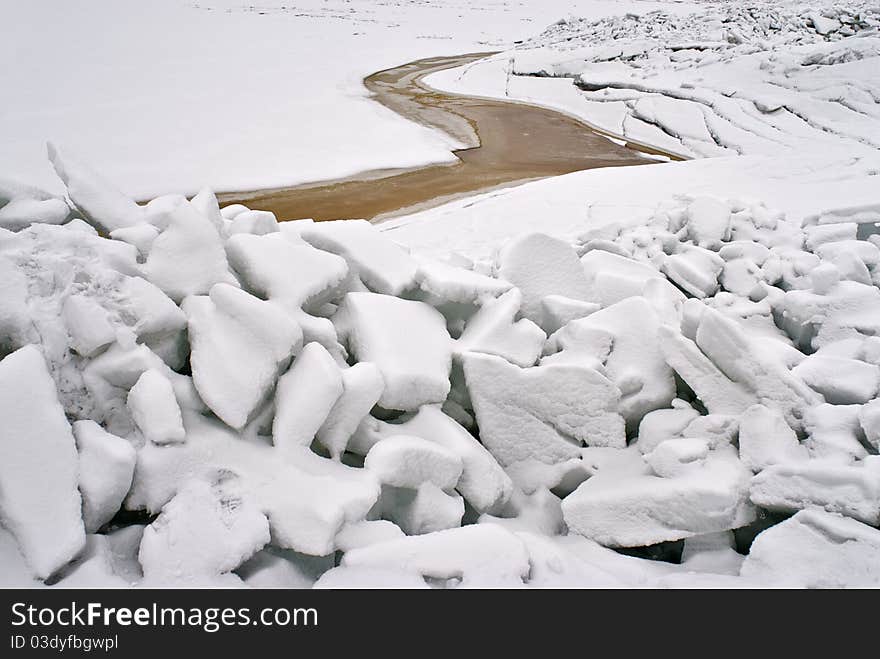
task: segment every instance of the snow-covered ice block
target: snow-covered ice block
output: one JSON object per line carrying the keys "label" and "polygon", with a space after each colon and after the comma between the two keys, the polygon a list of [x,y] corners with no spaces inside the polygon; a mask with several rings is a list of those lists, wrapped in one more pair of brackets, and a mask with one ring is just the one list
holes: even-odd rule
{"label": "snow-covered ice block", "polygon": [[550,536],[559,535],[565,531],[561,507],[561,499],[545,487],[536,490],[530,494],[526,494],[521,490],[515,489],[510,499],[498,515],[482,514],[478,519],[478,523],[492,523],[499,524],[514,532],[532,532]]}
{"label": "snow-covered ice block", "polygon": [[175,443],[184,441],[185,435],[180,409],[171,382],[161,373],[153,368],[144,372],[129,392],[127,402],[134,421],[147,441],[159,444]]}
{"label": "snow-covered ice block", "polygon": [[109,235],[112,239],[121,241],[133,245],[144,258],[148,255],[153,243],[160,232],[158,228],[151,224],[145,222],[129,227],[124,227],[111,231]]}
{"label": "snow-covered ice block", "polygon": [[672,369],[667,365],[659,345],[658,332],[660,321],[648,301],[642,297],[630,297],[579,320],[574,321],[560,331],[562,335],[568,332],[568,327],[592,328],[607,332],[613,337],[610,353],[605,361],[605,373],[621,391],[619,409],[627,423],[635,427],[646,413],[669,405],[676,392]]}
{"label": "snow-covered ice block", "polygon": [[751,297],[755,300],[760,294],[761,288],[760,284],[764,281],[763,273],[760,267],[752,260],[745,258],[726,260],[719,280],[723,289],[729,292],[745,297]]}
{"label": "snow-covered ice block", "polygon": [[[730,382],[742,388],[761,403],[781,410],[792,427],[799,430],[805,410],[823,402],[822,398],[789,372],[786,364],[776,351],[763,349],[763,345],[734,320],[711,308],[706,308],[700,319],[696,334],[696,344],[715,367],[719,369]],[[736,415],[745,408],[738,411],[718,412]],[[686,375],[680,373],[685,380],[694,387]]]}
{"label": "snow-covered ice block", "polygon": [[18,231],[34,224],[63,224],[71,214],[71,209],[64,200],[55,198],[42,200],[26,198],[19,198],[11,201],[0,208],[0,228],[12,231]]}
{"label": "snow-covered ice block", "polygon": [[556,238],[540,233],[532,233],[513,238],[502,247],[497,258],[498,275],[520,289],[522,293],[522,313],[524,317],[543,327],[544,317],[541,301],[548,295],[562,295],[576,300],[589,301],[589,286],[575,250],[568,244]]}
{"label": "snow-covered ice block", "polygon": [[763,585],[783,587],[816,588],[880,588],[880,531],[852,519],[816,510],[805,510],[759,534],[752,543],[749,553],[742,566],[741,575]]}
{"label": "snow-covered ice block", "polygon": [[215,194],[211,188],[205,187],[198,192],[189,202],[198,212],[209,220],[221,237],[225,237],[224,231],[225,223],[219,207],[219,203]]}
{"label": "snow-covered ice block", "polygon": [[811,507],[820,507],[829,512],[840,513],[875,526],[880,525],[880,458],[871,455],[861,463],[848,465],[826,460],[811,460],[804,462],[779,464],[768,467],[754,477],[751,486],[751,499],[755,504],[771,510],[791,512]]}
{"label": "snow-covered ice block", "polygon": [[669,327],[661,326],[658,331],[661,349],[667,362],[694,391],[710,413],[738,415],[758,401],[755,395],[740,384],[732,381],[702,352],[695,342]]}
{"label": "snow-covered ice block", "polygon": [[143,209],[86,166],[70,158],[63,158],[55,145],[48,143],[48,156],[57,174],[66,186],[69,197],[83,216],[99,229],[108,233],[115,229],[135,225],[143,221],[144,215]]}
{"label": "snow-covered ice block", "polygon": [[800,444],[795,433],[778,410],[769,408],[763,405],[755,405],[746,409],[740,420],[739,435],[740,460],[755,473],[775,464],[805,461],[808,457],[806,448]]}
{"label": "snow-covered ice block", "polygon": [[642,454],[652,452],[662,441],[680,436],[690,423],[700,416],[698,411],[688,406],[682,406],[669,409],[663,409],[650,412],[643,417],[639,425],[637,446]]}
{"label": "snow-covered ice block", "polygon": [[684,245],[678,253],[668,256],[663,263],[663,271],[671,281],[693,296],[701,299],[715,294],[718,288],[718,278],[724,268],[724,261],[714,252],[698,247]]}
{"label": "snow-covered ice block", "polygon": [[343,556],[341,565],[345,567],[384,568],[419,574],[427,578],[439,580],[459,579],[463,586],[484,586],[521,585],[529,571],[529,556],[521,540],[515,535],[494,524],[477,524],[421,535],[407,537],[352,550]]}
{"label": "snow-covered ice block", "polygon": [[93,533],[110,520],[120,508],[131,486],[136,460],[136,451],[127,440],[106,432],[97,424],[90,420],[80,420],[72,425],[79,456],[78,469],[78,484],[82,499],[82,517],[86,532]]}
{"label": "snow-covered ice block", "polygon": [[341,372],[343,391],[315,436],[329,452],[334,459],[339,459],[346,448],[349,440],[361,422],[369,413],[379,400],[384,389],[384,381],[381,373],[376,365],[370,362],[360,362]]}
{"label": "snow-covered ice block", "polygon": [[405,535],[397,525],[387,520],[366,520],[349,524],[342,528],[336,537],[336,545],[339,551],[347,552],[354,549],[401,538]]}
{"label": "snow-covered ice block", "polygon": [[682,437],[669,439],[662,442],[652,451],[644,455],[645,460],[656,475],[666,478],[672,478],[693,469],[700,467],[708,455],[709,451],[709,444],[703,439]]}
{"label": "snow-covered ice block", "polygon": [[729,206],[723,201],[708,196],[701,196],[696,198],[688,204],[685,210],[688,236],[698,245],[702,247],[711,248],[730,238],[730,225],[731,215]]}
{"label": "snow-covered ice block", "polygon": [[226,284],[219,284],[211,288],[209,296],[191,296],[184,301],[182,308],[187,315],[190,341],[192,348],[191,363],[194,383],[200,396],[214,413],[232,427],[240,429],[269,394],[280,371],[299,347],[302,337],[300,330],[281,309]]}
{"label": "snow-covered ice block", "polygon": [[880,384],[880,366],[853,359],[839,358],[816,354],[807,357],[791,371],[814,390],[823,395],[826,401],[836,405],[859,404],[873,399]]}
{"label": "snow-covered ice block", "polygon": [[423,483],[430,482],[442,490],[449,490],[455,487],[462,473],[462,459],[441,445],[419,437],[400,434],[388,437],[381,440],[372,447],[366,457],[364,466],[375,474],[377,478],[382,484],[402,488],[418,489]]}
{"label": "snow-covered ice block", "polygon": [[116,340],[116,328],[111,322],[105,309],[93,299],[82,295],[71,295],[64,302],[62,308],[62,318],[69,334],[71,348],[84,357],[92,356],[105,347]]}
{"label": "snow-covered ice block", "polygon": [[347,261],[351,270],[372,291],[389,295],[397,295],[414,286],[418,267],[417,262],[400,246],[365,220],[341,220],[315,223],[303,227],[300,231],[300,236],[316,248],[339,255]]}
{"label": "snow-covered ice block", "polygon": [[263,235],[279,231],[277,219],[273,213],[268,211],[252,210],[248,210],[237,214],[232,220],[227,232],[231,236],[235,234],[244,234]]}
{"label": "snow-covered ice block", "polygon": [[395,523],[408,535],[417,535],[436,532],[461,526],[461,521],[465,511],[464,502],[461,496],[456,492],[448,493],[431,482],[426,482],[414,489],[389,486],[383,486],[379,506],[381,508],[383,517]]}
{"label": "snow-covered ice block", "polygon": [[313,342],[306,345],[296,357],[290,370],[279,378],[275,393],[275,416],[272,428],[273,443],[277,447],[286,449],[294,446],[309,446],[343,392],[343,381],[341,372],[333,358],[322,345]]}
{"label": "snow-covered ice block", "polygon": [[880,289],[853,281],[836,281],[832,279],[818,291],[814,280],[814,290],[790,290],[785,292],[782,307],[782,326],[797,344],[807,348],[819,349],[826,344],[849,338],[880,335],[880,314],[875,313],[880,306]]}
{"label": "snow-covered ice block", "polygon": [[14,535],[29,566],[37,578],[46,579],[74,557],[84,547],[85,537],[81,513],[81,497],[77,488],[78,460],[74,437],[58,399],[55,384],[49,373],[43,356],[37,347],[28,345],[8,355],[0,361],[0,505],[0,522]]}
{"label": "snow-covered ice block", "polygon": [[325,556],[335,551],[334,539],[344,524],[363,520],[379,497],[379,484],[368,470],[352,468],[317,455],[308,449],[295,447],[281,452],[261,441],[242,441],[241,435],[215,420],[185,409],[184,420],[188,440],[183,444],[161,447],[147,443],[140,451],[134,483],[126,505],[132,509],[145,508],[151,512],[158,512],[188,480],[226,471],[239,475],[241,489],[268,518],[274,546],[291,549],[316,556]]}
{"label": "snow-covered ice block", "polygon": [[596,302],[603,306],[609,306],[629,297],[644,295],[646,283],[652,280],[664,280],[663,275],[653,267],[644,263],[603,250],[591,250],[581,257],[581,262],[589,287],[589,300]]}
{"label": "snow-covered ice block", "polygon": [[226,256],[221,239],[211,222],[184,200],[164,213],[166,226],[152,243],[144,268],[145,277],[178,303],[187,296],[207,293],[215,283],[236,283],[229,270]]}
{"label": "snow-covered ice block", "polygon": [[426,405],[421,408],[415,416],[401,424],[387,424],[382,432],[384,436],[391,436],[395,433],[422,437],[443,447],[459,457],[462,463],[462,472],[456,488],[478,513],[495,511],[507,501],[513,489],[512,481],[489,451],[459,424],[442,412],[438,405]]}
{"label": "snow-covered ice block", "polygon": [[211,479],[192,479],[163,507],[158,519],[145,529],[138,556],[143,568],[145,582],[154,585],[206,585],[224,582],[217,579],[222,575],[229,573],[269,542],[270,536],[268,520],[255,502],[242,492],[236,476],[229,472],[219,472]]}
{"label": "snow-covered ice block", "polygon": [[340,286],[348,274],[348,267],[344,259],[336,255],[316,249],[307,244],[297,244],[280,232],[261,236],[245,234],[231,236],[225,245],[229,261],[248,291],[257,296],[277,302],[289,310],[316,309],[339,294]]}
{"label": "snow-covered ice block", "polygon": [[820,404],[808,410],[804,418],[804,428],[808,435],[805,445],[813,457],[833,459],[845,465],[864,458],[868,453],[862,442],[862,430],[860,420],[861,405],[842,405]]}
{"label": "snow-covered ice block", "polygon": [[739,432],[739,418],[735,416],[712,414],[697,417],[688,424],[681,434],[684,437],[698,438],[706,440],[710,448],[716,448],[723,445],[733,444],[736,440]]}
{"label": "snow-covered ice block", "polygon": [[734,447],[722,447],[709,453],[699,467],[684,470],[674,477],[666,478],[656,476],[635,447],[622,451],[616,461],[609,463],[582,484],[562,502],[564,518],[570,530],[610,547],[644,546],[706,533],[738,528],[751,522],[755,514],[748,500],[750,472],[739,462]]}
{"label": "snow-covered ice block", "polygon": [[868,442],[876,449],[880,452],[880,399],[874,399],[861,407],[858,418],[862,429]]}
{"label": "snow-covered ice block", "polygon": [[493,278],[477,272],[434,260],[420,259],[416,276],[416,282],[422,291],[426,293],[432,302],[450,302],[464,304],[478,303],[498,296],[512,289],[512,284],[501,279]]}
{"label": "snow-covered ice block", "polygon": [[500,356],[521,367],[533,366],[538,359],[547,336],[539,326],[527,318],[515,319],[520,310],[522,302],[522,294],[518,288],[507,292],[496,299],[487,300],[479,310],[468,320],[462,333],[455,343],[456,354],[472,351]]}
{"label": "snow-covered ice block", "polygon": [[450,390],[449,374],[451,369],[452,345],[443,316],[428,304],[374,293],[347,293],[333,320],[338,332],[347,342],[349,350],[356,360],[375,363],[382,374],[385,384],[379,403],[382,407],[399,410],[416,410],[422,405],[445,400]]}
{"label": "snow-covered ice block", "polygon": [[221,218],[228,221],[233,221],[239,214],[252,210],[242,204],[230,204],[220,209]]}
{"label": "snow-covered ice block", "polygon": [[542,298],[542,312],[547,333],[551,334],[563,327],[570,321],[587,316],[601,308],[598,303],[581,301],[560,295],[550,295]]}
{"label": "snow-covered ice block", "polygon": [[314,585],[314,589],[368,589],[373,590],[385,588],[402,589],[426,589],[430,588],[423,578],[416,572],[385,568],[355,567],[340,566],[330,570],[322,575]]}
{"label": "snow-covered ice block", "polygon": [[804,244],[807,249],[813,252],[821,245],[834,242],[856,240],[858,229],[858,224],[851,222],[843,222],[838,224],[818,225],[807,226],[803,228],[805,236]]}
{"label": "snow-covered ice block", "polygon": [[564,364],[551,364],[525,369],[517,367],[498,357],[468,352],[462,358],[465,377],[478,422],[481,441],[503,466],[534,461],[551,465],[580,457],[580,445],[621,447],[625,445],[624,420],[617,411],[620,393],[615,385],[594,369]]}

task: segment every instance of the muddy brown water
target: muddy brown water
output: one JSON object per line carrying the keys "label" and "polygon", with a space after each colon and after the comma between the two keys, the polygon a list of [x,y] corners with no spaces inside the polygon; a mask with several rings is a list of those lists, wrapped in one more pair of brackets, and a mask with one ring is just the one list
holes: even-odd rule
{"label": "muddy brown water", "polygon": [[634,150],[658,153],[648,148],[622,146],[607,139],[594,129],[565,114],[527,104],[444,93],[429,88],[420,81],[429,73],[464,65],[487,56],[490,52],[424,59],[373,74],[363,81],[374,99],[405,117],[442,130],[470,146],[454,152],[459,162],[406,169],[368,171],[348,178],[289,187],[247,192],[232,192],[219,195],[220,204],[244,203],[250,208],[273,211],[279,219],[311,218],[318,220],[358,218],[373,219],[438,205],[454,198],[511,184],[593,168],[647,164],[651,162]]}

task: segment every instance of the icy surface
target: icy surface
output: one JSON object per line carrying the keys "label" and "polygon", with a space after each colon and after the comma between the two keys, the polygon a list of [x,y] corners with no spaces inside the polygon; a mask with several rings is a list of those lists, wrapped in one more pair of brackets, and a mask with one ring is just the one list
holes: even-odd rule
{"label": "icy surface", "polygon": [[[651,4],[613,3],[633,14],[597,21],[598,3],[566,2],[566,17],[517,49],[429,79],[443,88],[557,106],[619,136],[694,157],[690,162],[598,169],[497,190],[392,221],[289,222],[241,204],[221,209],[213,192],[234,171],[285,178],[337,175],[356,163],[405,165],[426,158],[425,139],[447,160],[452,140],[380,112],[361,95],[360,75],[425,53],[435,38],[413,47],[386,35],[387,53],[370,45],[392,15],[404,25],[432,10],[440,36],[453,9],[432,2],[377,5],[350,62],[313,63],[283,121],[262,123],[277,85],[262,95],[232,95],[215,102],[217,117],[247,104],[246,130],[212,131],[211,149],[167,150],[144,189],[175,173],[161,195],[142,206],[129,197],[135,163],[93,170],[78,160],[83,143],[48,150],[59,180],[49,189],[0,180],[0,580],[4,585],[266,587],[839,587],[878,585],[877,526],[880,522],[880,292],[876,59],[877,10],[854,0],[835,5],[699,3],[638,18]],[[297,149],[314,147],[327,119],[360,126],[361,136],[345,128],[296,174],[277,168],[286,137],[297,135]],[[284,126],[311,107],[314,137],[295,127],[262,152],[259,167],[235,139],[259,140],[264,126]],[[319,77],[324,88],[359,89],[333,112],[317,116],[310,91]],[[319,19],[270,6],[258,32],[265,36],[297,19],[333,34]],[[219,150],[217,169],[200,171],[213,185],[187,201],[188,167]],[[242,26],[246,8],[229,5],[227,12],[175,8],[176,15]],[[505,32],[531,9],[502,1],[484,34]],[[50,88],[60,116],[69,115],[76,70],[70,82]],[[461,34],[437,43],[455,53],[477,36],[473,25],[459,20]],[[42,95],[41,87],[9,99],[10,125],[20,125],[15,108]],[[244,62],[278,43],[268,38],[234,50]],[[249,68],[245,87],[283,66],[273,62]],[[189,23],[163,22],[170,45]],[[289,48],[311,48],[309,62],[322,52],[310,35]],[[383,148],[367,157],[358,150],[381,135]],[[345,21],[363,22],[363,8],[352,5]],[[129,121],[125,134],[140,136],[143,126]],[[96,118],[104,113],[98,97],[89,101]],[[393,140],[382,129],[405,124]],[[123,118],[128,97],[114,105]]]}

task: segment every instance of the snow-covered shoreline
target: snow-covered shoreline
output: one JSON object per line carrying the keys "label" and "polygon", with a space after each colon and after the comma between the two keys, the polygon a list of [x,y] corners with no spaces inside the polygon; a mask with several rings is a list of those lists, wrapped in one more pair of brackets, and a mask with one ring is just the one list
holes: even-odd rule
{"label": "snow-covered shoreline", "polygon": [[455,143],[441,132],[422,127],[371,101],[361,81],[373,72],[425,57],[495,50],[529,37],[569,11],[597,17],[624,11],[644,12],[665,4],[632,0],[546,0],[538,4],[499,0],[459,1],[411,0],[377,3],[367,0],[300,0],[296,2],[261,2],[258,8],[238,0],[156,0],[145,4],[136,0],[33,0],[5,3],[0,11],[5,25],[14,26],[0,43],[0,58],[16,64],[0,70],[5,105],[0,112],[0,177],[63,192],[43,157],[48,139],[96,166],[130,196],[142,200],[169,193],[194,194],[207,184],[217,191],[256,190],[338,178],[370,170],[450,162]]}

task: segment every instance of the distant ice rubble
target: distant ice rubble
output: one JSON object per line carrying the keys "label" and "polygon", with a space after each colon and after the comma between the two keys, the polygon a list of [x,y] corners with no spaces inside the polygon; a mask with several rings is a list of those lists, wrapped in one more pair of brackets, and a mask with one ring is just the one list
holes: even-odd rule
{"label": "distant ice rubble", "polygon": [[[239,207],[220,209],[211,191],[136,204],[53,148],[50,156],[69,193],[48,213],[45,194],[19,186],[4,186],[3,208],[17,202],[17,220],[0,231],[0,575],[4,584],[334,587],[637,586],[867,586],[880,584],[880,253],[877,239],[858,229],[880,222],[880,206],[820,212],[798,227],[755,200],[679,196],[658,205],[646,226],[585,228],[574,245],[538,232],[509,238],[490,262],[435,262],[410,253],[365,221],[277,223],[273,216]],[[678,546],[680,563],[635,558],[616,549]]]}
{"label": "distant ice rubble", "polygon": [[[687,157],[796,154],[811,150],[848,157],[873,153],[880,147],[880,119],[876,111],[876,72],[880,63],[880,8],[870,0],[820,1],[809,3],[706,3],[691,14],[656,10],[643,15],[608,16],[599,20],[572,17],[558,21],[536,37],[495,58],[495,68],[503,62],[515,77],[507,82],[505,92],[516,98],[551,101],[615,134]],[[535,78],[570,79],[571,87],[549,81]]]}

